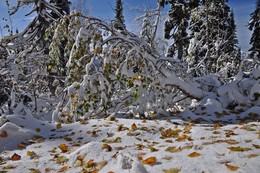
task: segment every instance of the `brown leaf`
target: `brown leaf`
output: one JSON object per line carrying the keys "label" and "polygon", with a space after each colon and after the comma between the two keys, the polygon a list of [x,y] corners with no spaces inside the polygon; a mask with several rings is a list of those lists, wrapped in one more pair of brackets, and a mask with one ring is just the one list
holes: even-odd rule
{"label": "brown leaf", "polygon": [[5,131],[0,131],[0,137],[7,137],[8,135],[9,134]]}
{"label": "brown leaf", "polygon": [[41,129],[40,128],[36,128],[35,131],[37,132],[41,132]]}
{"label": "brown leaf", "polygon": [[260,145],[252,144],[256,149],[260,149]]}
{"label": "brown leaf", "polygon": [[18,146],[18,148],[22,149],[26,147],[26,145],[21,143],[20,143],[16,145]]}
{"label": "brown leaf", "polygon": [[62,128],[61,122],[60,124],[59,122],[56,126],[57,130],[58,129]]}
{"label": "brown leaf", "polygon": [[17,161],[21,159],[21,156],[15,153],[15,154],[12,155],[11,158],[12,161]]}
{"label": "brown leaf", "polygon": [[157,160],[156,157],[150,157],[142,161],[143,164],[154,165],[155,164]]}
{"label": "brown leaf", "polygon": [[190,157],[196,157],[201,156],[201,154],[196,152],[193,152],[188,155]]}
{"label": "brown leaf", "polygon": [[239,167],[231,165],[227,163],[225,163],[225,166],[232,171],[235,171],[239,169]]}
{"label": "brown leaf", "polygon": [[66,144],[62,144],[58,146],[60,150],[64,153],[68,151],[69,150],[67,145]]}
{"label": "brown leaf", "polygon": [[72,138],[68,137],[69,136],[65,136],[62,138],[66,141],[70,141],[69,142],[73,141]]}
{"label": "brown leaf", "polygon": [[259,156],[258,154],[250,154],[249,153],[248,158],[253,158]]}
{"label": "brown leaf", "polygon": [[163,169],[164,173],[178,173],[182,170],[179,168],[170,168],[172,169],[164,170]]}
{"label": "brown leaf", "polygon": [[108,151],[112,151],[112,147],[111,146],[107,144],[103,144],[102,149],[103,150]]}

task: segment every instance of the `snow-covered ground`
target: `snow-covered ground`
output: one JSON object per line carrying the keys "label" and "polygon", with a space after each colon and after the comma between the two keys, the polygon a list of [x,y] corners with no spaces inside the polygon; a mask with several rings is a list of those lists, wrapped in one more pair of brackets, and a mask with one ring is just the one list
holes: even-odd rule
{"label": "snow-covered ground", "polygon": [[[63,124],[55,123],[45,120],[39,120],[29,115],[10,115],[6,117],[8,121],[0,127],[0,172],[26,173],[53,172],[62,172],[75,173],[79,172],[122,173],[158,173],[163,172],[167,173],[214,172],[243,172],[258,173],[260,169],[260,123],[258,122],[260,113],[260,107],[254,107],[243,113],[225,114],[217,114],[209,117],[206,113],[198,115],[187,110],[180,114],[153,120],[147,120],[123,118],[109,119],[95,119],[89,120],[83,123]],[[197,123],[190,123],[189,119]]]}

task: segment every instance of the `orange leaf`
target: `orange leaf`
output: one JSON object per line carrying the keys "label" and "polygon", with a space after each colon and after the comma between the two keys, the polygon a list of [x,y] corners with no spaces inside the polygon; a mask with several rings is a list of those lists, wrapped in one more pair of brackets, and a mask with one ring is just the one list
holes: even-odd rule
{"label": "orange leaf", "polygon": [[156,157],[150,157],[142,161],[143,164],[147,164],[151,165],[155,164],[157,160]]}
{"label": "orange leaf", "polygon": [[93,159],[89,160],[87,163],[87,167],[94,167],[95,164]]}
{"label": "orange leaf", "polygon": [[58,172],[64,172],[69,169],[69,166],[66,165],[64,166],[58,170],[60,171]]}
{"label": "orange leaf", "polygon": [[178,137],[176,140],[177,141],[181,142],[179,141],[183,141],[189,138],[188,137],[186,134],[182,134],[184,135]]}
{"label": "orange leaf", "polygon": [[67,152],[69,150],[67,145],[66,144],[62,144],[58,146],[62,152]]}
{"label": "orange leaf", "polygon": [[235,171],[239,169],[239,167],[231,165],[227,163],[225,163],[225,166],[232,171]]}
{"label": "orange leaf", "polygon": [[11,158],[12,161],[17,161],[21,159],[21,156],[15,153],[15,154],[12,155]]}
{"label": "orange leaf", "polygon": [[134,122],[131,126],[131,130],[134,131],[138,128],[137,127],[135,123]]}
{"label": "orange leaf", "polygon": [[187,156],[192,157],[196,157],[201,156],[201,154],[196,152],[192,152],[194,153],[191,153]]}
{"label": "orange leaf", "polygon": [[0,137],[7,137],[8,135],[6,131],[0,131]]}

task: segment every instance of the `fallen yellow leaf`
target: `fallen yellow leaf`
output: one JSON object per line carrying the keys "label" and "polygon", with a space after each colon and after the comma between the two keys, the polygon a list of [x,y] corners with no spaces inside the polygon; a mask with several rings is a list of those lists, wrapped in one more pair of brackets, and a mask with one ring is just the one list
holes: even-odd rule
{"label": "fallen yellow leaf", "polygon": [[131,126],[131,130],[134,131],[137,129],[137,126],[134,122]]}
{"label": "fallen yellow leaf", "polygon": [[37,154],[33,151],[28,151],[25,153],[29,156],[35,156]]}
{"label": "fallen yellow leaf", "polygon": [[61,123],[58,123],[56,126],[57,129],[60,129],[62,127]]}
{"label": "fallen yellow leaf", "polygon": [[42,173],[37,169],[31,168],[29,169],[30,173]]}
{"label": "fallen yellow leaf", "polygon": [[178,173],[182,170],[179,168],[172,168],[168,170],[164,170],[163,169],[164,173]]}
{"label": "fallen yellow leaf", "polygon": [[242,152],[252,150],[250,148],[246,148],[236,147],[229,147],[227,148],[231,151],[238,152]]}
{"label": "fallen yellow leaf", "polygon": [[179,147],[180,148],[176,148],[174,145],[173,147],[169,147],[165,149],[167,150],[164,150],[172,153],[180,152],[183,150]]}

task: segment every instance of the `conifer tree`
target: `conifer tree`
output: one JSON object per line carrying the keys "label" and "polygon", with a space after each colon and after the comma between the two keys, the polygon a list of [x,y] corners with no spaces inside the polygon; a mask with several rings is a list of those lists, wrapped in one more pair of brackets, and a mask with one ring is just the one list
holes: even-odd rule
{"label": "conifer tree", "polygon": [[170,9],[168,13],[169,17],[167,21],[166,19],[164,30],[164,35],[165,39],[173,39],[174,43],[169,47],[167,56],[171,57],[175,55],[177,52],[177,56],[179,60],[182,60],[183,58],[186,54],[188,42],[189,42],[187,30],[188,26],[189,15],[188,11],[188,2],[185,0],[181,0],[173,1],[175,0],[170,0],[165,2],[161,0],[161,5],[164,6],[164,4],[170,3]]}
{"label": "conifer tree", "polygon": [[124,16],[123,13],[123,4],[122,0],[117,0],[116,3],[116,10],[115,8],[116,13],[114,25],[115,28],[120,30],[124,30],[126,29]]}
{"label": "conifer tree", "polygon": [[253,56],[255,55],[259,60],[260,58],[260,0],[257,0],[256,6],[256,10],[252,13],[251,14],[251,19],[248,25],[249,29],[252,31],[253,31],[250,41],[251,46],[253,46],[248,50],[253,52],[250,54]]}

